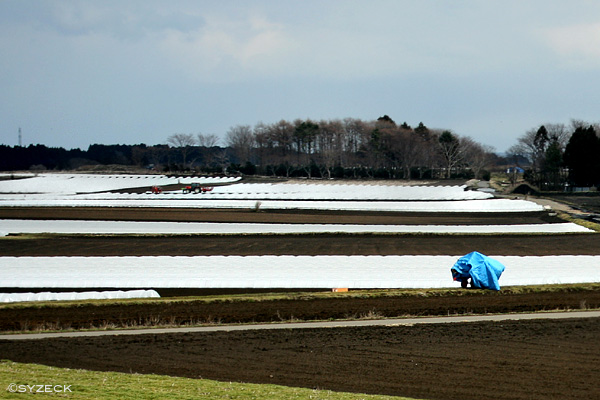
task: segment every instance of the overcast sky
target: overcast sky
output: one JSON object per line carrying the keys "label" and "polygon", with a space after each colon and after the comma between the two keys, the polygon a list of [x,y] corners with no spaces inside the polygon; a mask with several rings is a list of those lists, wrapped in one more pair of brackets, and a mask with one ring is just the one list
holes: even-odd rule
{"label": "overcast sky", "polygon": [[23,143],[86,149],[91,144],[159,144],[175,133],[216,134],[222,138],[231,126],[310,118],[317,121],[351,117],[370,121],[386,114],[399,123],[448,129],[505,152],[526,131],[545,123],[569,123],[572,118],[595,122],[600,121],[600,1],[510,0],[493,1],[311,0],[200,1],[104,0],[25,1],[0,0],[0,144],[18,145],[18,129],[22,127]]}

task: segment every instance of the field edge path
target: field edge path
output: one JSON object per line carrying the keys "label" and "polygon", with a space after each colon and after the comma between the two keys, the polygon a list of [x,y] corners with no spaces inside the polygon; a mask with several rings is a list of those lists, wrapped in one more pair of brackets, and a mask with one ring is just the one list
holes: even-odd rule
{"label": "field edge path", "polygon": [[309,322],[291,322],[281,323],[237,325],[219,325],[188,327],[157,328],[114,330],[63,332],[39,333],[9,334],[0,334],[0,340],[33,340],[59,338],[90,337],[153,334],[192,333],[227,332],[238,331],[263,330],[308,329],[378,326],[408,326],[420,324],[470,323],[475,322],[497,322],[513,320],[565,319],[578,318],[600,318],[600,310],[586,311],[541,312],[537,313],[455,316],[439,317],[403,318],[363,320],[344,320]]}

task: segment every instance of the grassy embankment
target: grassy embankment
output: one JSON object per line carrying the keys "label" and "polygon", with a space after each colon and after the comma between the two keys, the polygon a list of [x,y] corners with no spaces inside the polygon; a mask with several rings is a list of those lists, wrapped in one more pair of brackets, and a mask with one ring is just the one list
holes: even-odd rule
{"label": "grassy embankment", "polygon": [[[275,400],[306,399],[348,400],[352,399],[379,400],[400,400],[405,398],[387,396],[337,392],[271,385],[252,384],[214,381],[205,379],[195,379],[153,375],[147,375],[65,369],[32,364],[15,363],[3,360],[0,364],[0,397],[7,399],[22,399],[25,394],[21,390],[29,392],[28,384],[32,391],[45,390],[52,392],[56,386],[57,393],[33,393],[39,395],[81,400],[94,399],[158,399],[163,400],[210,399],[271,399]],[[52,385],[47,388],[41,388],[35,385]]]}

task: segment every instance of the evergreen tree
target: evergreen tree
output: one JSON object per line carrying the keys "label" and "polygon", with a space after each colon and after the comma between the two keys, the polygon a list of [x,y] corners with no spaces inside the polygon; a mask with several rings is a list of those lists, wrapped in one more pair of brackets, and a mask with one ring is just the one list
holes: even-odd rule
{"label": "evergreen tree", "polygon": [[572,184],[576,186],[592,186],[600,183],[600,142],[593,127],[591,125],[587,128],[578,127],[571,137],[566,147],[564,157],[564,163],[569,169],[569,179]]}
{"label": "evergreen tree", "polygon": [[393,121],[394,120],[387,115],[385,115],[383,116],[378,118],[377,120],[378,122],[382,122],[390,124],[395,126],[397,124]]}
{"label": "evergreen tree", "polygon": [[563,158],[560,146],[557,140],[554,140],[548,147],[546,151],[544,163],[544,171],[545,179],[549,186],[549,189],[554,190],[558,190],[564,182],[561,176],[561,169],[563,162]]}
{"label": "evergreen tree", "polygon": [[429,135],[429,129],[422,123],[424,122],[420,122],[418,126],[413,131],[424,139],[428,139]]}

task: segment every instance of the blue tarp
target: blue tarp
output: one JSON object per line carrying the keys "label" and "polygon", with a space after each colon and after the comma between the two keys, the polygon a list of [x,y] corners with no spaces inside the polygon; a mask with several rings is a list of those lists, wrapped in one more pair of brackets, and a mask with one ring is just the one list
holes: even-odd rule
{"label": "blue tarp", "polygon": [[476,288],[482,288],[496,290],[501,290],[498,281],[505,268],[502,263],[478,252],[472,252],[459,259],[451,269],[454,280],[459,280],[471,278],[472,286]]}

